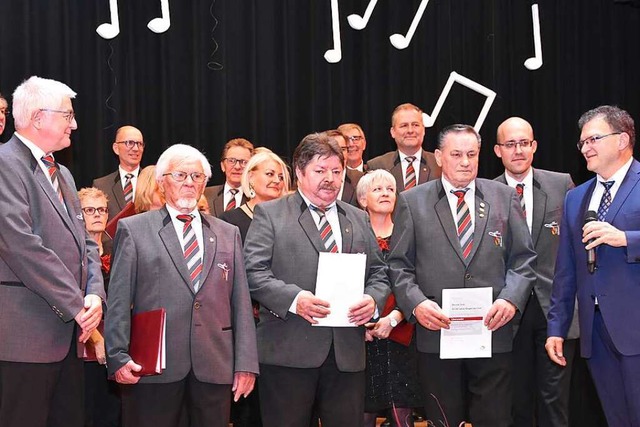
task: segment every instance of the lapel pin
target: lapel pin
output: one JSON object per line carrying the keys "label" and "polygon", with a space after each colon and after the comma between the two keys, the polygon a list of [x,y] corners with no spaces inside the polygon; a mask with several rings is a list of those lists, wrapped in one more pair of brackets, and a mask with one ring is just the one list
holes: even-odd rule
{"label": "lapel pin", "polygon": [[223,270],[222,276],[225,281],[228,281],[228,274],[230,270],[226,263],[218,263],[217,266],[218,267]]}
{"label": "lapel pin", "polygon": [[560,234],[560,229],[559,224],[555,221],[550,222],[552,223],[547,223],[543,225],[547,228],[550,228],[551,234],[556,236]]}
{"label": "lapel pin", "polygon": [[480,219],[481,218],[485,218],[483,217],[485,216],[482,210],[479,214]]}
{"label": "lapel pin", "polygon": [[502,234],[498,231],[495,231],[487,233],[494,238],[494,242],[495,246],[502,247],[503,245],[503,241]]}
{"label": "lapel pin", "polygon": [[78,214],[77,216],[76,214],[76,218],[79,220],[83,221],[83,217],[82,214]]}
{"label": "lapel pin", "polygon": [[214,238],[212,236],[211,238],[210,236],[209,241],[213,243],[214,242]]}
{"label": "lapel pin", "polygon": [[485,207],[485,203],[484,202],[480,202],[480,207],[483,208]]}

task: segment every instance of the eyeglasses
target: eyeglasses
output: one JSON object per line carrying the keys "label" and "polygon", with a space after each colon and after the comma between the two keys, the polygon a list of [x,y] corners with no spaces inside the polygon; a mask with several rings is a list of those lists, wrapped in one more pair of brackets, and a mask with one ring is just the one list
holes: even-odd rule
{"label": "eyeglasses", "polygon": [[224,158],[223,161],[225,161],[231,165],[234,166],[238,163],[241,167],[245,167],[247,165],[248,161],[248,160],[239,159],[233,158]]}
{"label": "eyeglasses", "polygon": [[618,135],[622,133],[623,132],[614,132],[609,134],[603,135],[597,135],[586,138],[580,141],[576,144],[578,150],[581,151],[584,145],[592,145],[601,140],[602,139],[606,138],[613,135]]}
{"label": "eyeglasses", "polygon": [[4,108],[0,109],[0,113],[6,116],[10,114],[10,111],[8,110],[9,109]]}
{"label": "eyeglasses", "polygon": [[205,173],[196,172],[188,173],[180,171],[175,171],[163,174],[163,176],[171,175],[174,180],[178,182],[184,182],[188,176],[191,177],[192,181],[197,183],[201,183],[205,181],[206,177]]}
{"label": "eyeglasses", "polygon": [[53,109],[40,109],[40,111],[58,113],[63,114],[63,116],[69,123],[73,121],[75,115],[74,111],[55,110]]}
{"label": "eyeglasses", "polygon": [[514,149],[519,145],[522,149],[526,148],[530,148],[532,146],[533,140],[528,140],[524,139],[522,140],[511,140],[507,141],[504,143],[496,143],[496,144],[509,150]]}
{"label": "eyeglasses", "polygon": [[362,136],[356,135],[358,136],[348,136],[347,139],[352,142],[356,142],[360,141],[364,139]]}
{"label": "eyeglasses", "polygon": [[142,141],[130,140],[126,140],[124,141],[118,141],[114,143],[119,144],[124,144],[127,149],[133,149],[135,145],[136,146],[140,149],[144,149],[145,143]]}
{"label": "eyeglasses", "polygon": [[108,213],[108,211],[107,207],[85,207],[81,210],[87,215],[94,215],[97,211],[100,215],[104,215]]}

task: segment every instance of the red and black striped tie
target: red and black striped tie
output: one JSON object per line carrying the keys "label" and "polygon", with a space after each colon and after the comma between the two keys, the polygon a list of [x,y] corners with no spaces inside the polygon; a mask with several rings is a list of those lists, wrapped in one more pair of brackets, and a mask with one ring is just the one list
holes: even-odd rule
{"label": "red and black striped tie", "polygon": [[123,190],[125,201],[127,203],[133,200],[133,189],[132,180],[134,176],[133,174],[129,173],[128,172],[125,176],[125,181]]}
{"label": "red and black striped tie", "polygon": [[320,236],[327,251],[333,253],[338,253],[338,248],[332,230],[331,226],[326,217],[326,213],[325,209],[315,206],[311,206],[312,209],[316,211],[319,216],[318,228],[320,232]]}
{"label": "red and black striped tie", "polygon": [[229,192],[232,196],[225,208],[225,211],[229,211],[236,208],[237,206],[236,200],[236,196],[239,191],[238,189],[230,189]]}
{"label": "red and black striped tie", "polygon": [[64,206],[64,199],[61,190],[58,175],[59,170],[57,164],[56,164],[53,156],[50,154],[42,157],[41,159],[44,164],[47,168],[51,181],[53,187],[57,194],[60,201]]}
{"label": "red and black striped tie", "polygon": [[194,229],[191,224],[194,217],[193,215],[182,214],[177,216],[180,221],[184,222],[183,233],[183,239],[184,243],[183,247],[183,251],[189,272],[191,281],[195,291],[198,291],[201,284],[201,277],[203,265],[201,253]]}
{"label": "red and black striped tie", "polygon": [[464,199],[465,195],[469,188],[450,191],[458,198],[457,203],[457,232],[459,239],[463,257],[465,259],[470,255],[473,245],[473,234],[471,218],[469,208]]}
{"label": "red and black striped tie", "polygon": [[405,177],[405,183],[404,190],[407,190],[416,186],[416,175],[415,170],[413,164],[416,158],[415,156],[407,156],[405,159],[408,163],[406,170]]}

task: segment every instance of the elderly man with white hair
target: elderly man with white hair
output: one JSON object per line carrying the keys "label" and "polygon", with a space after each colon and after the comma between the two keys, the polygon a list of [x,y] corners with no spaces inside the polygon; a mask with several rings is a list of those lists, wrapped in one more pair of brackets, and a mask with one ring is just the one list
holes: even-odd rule
{"label": "elderly man with white hair", "polygon": [[[258,370],[255,328],[244,266],[240,236],[237,228],[213,217],[198,212],[197,203],[211,174],[211,167],[202,153],[188,145],[177,144],[168,148],[160,157],[156,166],[156,179],[166,201],[163,208],[120,220],[115,238],[105,331],[109,372],[122,385],[123,425],[139,427],[171,427],[179,425],[183,408],[188,412],[190,427],[228,427],[231,391],[236,401],[252,391]],[[137,376],[142,367],[129,354],[131,315],[161,308],[166,309],[166,368],[159,376]]]}

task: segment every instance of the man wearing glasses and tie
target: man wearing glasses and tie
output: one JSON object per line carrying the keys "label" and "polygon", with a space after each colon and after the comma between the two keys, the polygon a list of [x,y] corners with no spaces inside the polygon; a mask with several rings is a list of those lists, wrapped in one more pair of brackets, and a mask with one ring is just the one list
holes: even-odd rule
{"label": "man wearing glasses and tie", "polygon": [[[122,219],[119,223],[114,242],[105,331],[108,370],[122,386],[123,427],[174,427],[180,425],[182,411],[188,411],[189,427],[228,427],[231,396],[236,400],[252,391],[258,368],[255,329],[238,228],[208,215],[199,213],[197,203],[211,174],[211,167],[203,154],[191,146],[178,144],[168,147],[158,160],[155,171],[157,183],[166,201],[165,207]],[[139,377],[141,360],[133,360],[129,350],[131,315],[161,308],[166,309],[166,368],[160,375]]]}
{"label": "man wearing glasses and tie", "polygon": [[224,147],[221,158],[220,166],[222,171],[225,175],[225,183],[221,185],[207,187],[204,193],[210,208],[212,215],[218,217],[224,212],[234,209],[244,204],[248,200],[241,187],[241,180],[244,169],[254,152],[253,144],[249,141],[243,138],[236,138],[227,142]]}
{"label": "man wearing glasses and tie", "polygon": [[586,358],[609,425],[614,426],[640,426],[640,337],[638,301],[640,301],[640,184],[640,163],[633,158],[635,138],[634,121],[626,111],[614,106],[600,106],[583,114],[578,123],[581,133],[577,147],[586,160],[587,168],[597,174],[594,178],[579,186],[567,194],[562,222],[562,230],[548,318],[548,336],[546,347],[549,356],[557,365],[566,366],[566,356],[564,346],[573,315],[574,302],[577,295],[581,344],[581,355]]}
{"label": "man wearing glasses and tie", "polygon": [[568,365],[563,368],[552,362],[548,357],[544,347],[547,331],[547,316],[556,257],[561,235],[561,220],[565,196],[574,185],[569,174],[548,171],[532,167],[534,155],[538,148],[531,125],[524,118],[510,117],[498,127],[494,152],[502,161],[506,172],[495,179],[516,189],[537,254],[536,269],[537,280],[527,302],[513,346],[513,406],[514,426],[530,425],[536,420],[538,425],[552,427],[569,426],[569,396],[572,362],[577,344],[578,333],[577,316],[573,319],[565,344],[565,353]]}
{"label": "man wearing glasses and tie", "polygon": [[86,232],[74,181],[68,169],[54,161],[54,153],[71,145],[70,135],[77,127],[71,99],[77,94],[63,83],[33,76],[21,84],[13,94],[13,112],[16,132],[8,142],[0,147],[0,280],[0,426],[5,427],[83,427],[84,366],[81,358],[83,346],[100,322],[102,315],[102,303],[105,298],[97,244]]}
{"label": "man wearing glasses and tie", "polygon": [[117,130],[112,148],[119,160],[119,166],[117,171],[93,181],[93,187],[100,189],[105,193],[110,201],[109,206],[109,220],[119,213],[127,203],[134,201],[135,190],[140,167],[141,161],[145,146],[143,136],[140,130],[132,126],[127,125],[122,127]]}

